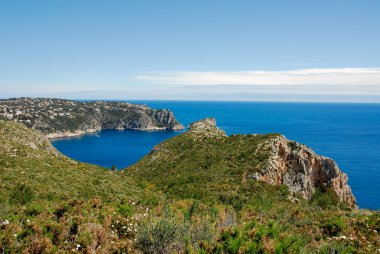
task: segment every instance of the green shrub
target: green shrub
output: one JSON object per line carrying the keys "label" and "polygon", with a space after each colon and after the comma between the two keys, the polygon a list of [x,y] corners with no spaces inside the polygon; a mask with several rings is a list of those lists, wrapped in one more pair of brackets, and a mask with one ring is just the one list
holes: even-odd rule
{"label": "green shrub", "polygon": [[117,209],[117,212],[122,215],[127,217],[131,217],[133,214],[133,207],[132,207],[128,204],[120,204]]}
{"label": "green shrub", "polygon": [[219,195],[219,199],[222,203],[231,205],[235,210],[240,211],[243,207],[245,203],[243,199],[237,194],[236,194],[223,193]]}
{"label": "green shrub", "polygon": [[201,220],[197,220],[191,224],[190,231],[190,236],[191,242],[194,246],[198,243],[204,242],[208,242],[209,243],[214,241],[217,234],[216,229],[214,224],[207,220],[203,218]]}
{"label": "green shrub", "polygon": [[254,210],[258,212],[262,212],[269,211],[272,207],[274,202],[272,197],[265,195],[266,196],[259,195],[255,195],[250,201],[250,205],[252,206]]}
{"label": "green shrub", "polygon": [[169,216],[165,216],[164,218],[159,218],[148,222],[142,225],[136,237],[136,243],[137,247],[141,249],[145,253],[156,253],[161,254],[174,252],[174,253],[182,251],[185,247],[185,242],[184,240],[188,230],[184,223],[177,223],[173,218],[169,218]]}
{"label": "green shrub", "polygon": [[320,206],[320,207],[324,209],[333,207],[337,205],[338,203],[338,199],[335,193],[331,191],[325,191],[317,190],[316,192],[310,200],[310,202],[314,205]]}
{"label": "green shrub", "polygon": [[19,204],[24,205],[32,201],[34,197],[34,193],[32,189],[28,186],[24,184],[17,184],[11,191],[9,198],[9,202],[12,204]]}
{"label": "green shrub", "polygon": [[226,253],[230,253],[233,254],[238,253],[240,248],[242,244],[242,241],[239,230],[237,229],[233,230],[229,230],[223,233],[221,239],[222,242],[224,242],[224,248],[226,252]]}
{"label": "green shrub", "polygon": [[330,236],[337,236],[343,231],[346,226],[344,222],[341,217],[340,217],[335,216],[328,219],[321,223],[321,227],[323,231],[324,234]]}
{"label": "green shrub", "polygon": [[321,254],[347,254],[356,253],[353,248],[349,246],[345,246],[344,244],[340,243],[332,243],[322,247],[319,252]]}

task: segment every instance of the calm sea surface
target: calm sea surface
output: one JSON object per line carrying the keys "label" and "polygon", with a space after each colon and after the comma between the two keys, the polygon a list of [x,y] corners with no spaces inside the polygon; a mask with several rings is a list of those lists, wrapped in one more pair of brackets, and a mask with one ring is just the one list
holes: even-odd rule
{"label": "calm sea surface", "polygon": [[[349,183],[357,199],[359,206],[363,208],[380,209],[380,104],[339,104],[317,103],[276,103],[244,102],[190,102],[168,101],[136,101],[134,102],[146,104],[154,108],[163,108],[172,110],[179,121],[186,126],[192,122],[205,117],[216,117],[218,126],[229,134],[246,133],[266,133],[275,132],[282,133],[290,139],[306,144],[319,154],[330,157],[336,160],[341,169],[349,175]],[[113,165],[123,168],[136,162],[151,150],[151,148],[162,141],[181,133],[172,131],[154,131],[150,132],[136,131],[122,131],[106,130],[95,134],[85,135],[80,137],[55,140],[52,144],[64,154],[81,161],[100,165],[109,168]]]}

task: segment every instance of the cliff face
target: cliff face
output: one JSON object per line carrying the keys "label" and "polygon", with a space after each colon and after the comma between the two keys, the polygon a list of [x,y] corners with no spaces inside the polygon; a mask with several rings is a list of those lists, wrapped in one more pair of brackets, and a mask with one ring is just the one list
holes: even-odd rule
{"label": "cliff face", "polygon": [[106,102],[102,101],[88,102],[71,101],[59,99],[39,98],[34,99],[30,98],[14,98],[16,99],[0,100],[0,119],[13,121],[22,123],[28,127],[40,131],[50,138],[80,135],[84,133],[95,132],[104,129],[125,129],[148,130],[179,130],[184,128],[176,119],[171,111],[165,109],[155,110],[144,105],[134,104],[123,102]]}
{"label": "cliff face", "polygon": [[247,176],[272,184],[283,184],[289,187],[290,192],[301,194],[304,198],[309,199],[318,189],[324,191],[330,191],[334,192],[340,201],[346,203],[352,207],[356,207],[356,200],[348,183],[348,178],[346,174],[341,171],[334,160],[318,155],[306,146],[287,139],[283,136],[279,136],[262,144],[259,149],[269,150],[270,155],[267,165],[263,167],[260,171],[253,173]]}
{"label": "cliff face", "polygon": [[[333,160],[317,155],[309,148],[296,142],[287,139],[279,134],[257,135],[235,135],[227,136],[225,132],[217,128],[215,119],[207,118],[191,124],[188,131],[182,134],[156,146],[149,155],[130,168],[137,174],[149,179],[166,191],[181,193],[183,185],[176,187],[172,184],[190,179],[193,185],[197,188],[198,195],[213,195],[217,197],[225,194],[227,190],[254,189],[255,184],[259,181],[275,186],[286,185],[291,193],[297,193],[306,199],[310,199],[317,190],[335,193],[339,201],[346,203],[352,207],[356,207],[356,200],[347,183],[348,177],[341,171]],[[203,179],[208,179],[206,186],[202,183]],[[193,179],[199,179],[199,185],[195,183]],[[177,177],[182,180],[170,178]]]}

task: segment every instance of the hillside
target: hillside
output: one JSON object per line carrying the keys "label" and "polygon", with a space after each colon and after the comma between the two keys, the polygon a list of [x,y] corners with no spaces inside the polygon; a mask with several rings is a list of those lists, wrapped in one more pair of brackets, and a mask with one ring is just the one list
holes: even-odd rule
{"label": "hillside", "polygon": [[[249,189],[257,180],[277,186],[287,186],[291,194],[309,199],[318,191],[333,193],[339,201],[352,207],[356,207],[356,201],[347,182],[349,177],[341,171],[333,160],[317,155],[309,148],[296,142],[288,140],[283,136],[278,134],[256,135],[233,135],[228,137],[224,132],[216,127],[215,119],[205,119],[191,124],[189,131],[156,146],[150,154],[130,168],[133,173],[139,175],[143,179],[148,179],[164,190],[182,198],[209,198],[214,199],[221,195],[231,194],[238,194],[242,188]],[[166,173],[165,179],[161,176]]]}
{"label": "hillside", "polygon": [[334,161],[316,154],[306,146],[290,140],[279,134],[255,135],[228,135],[216,127],[215,119],[205,119],[189,125],[189,130],[154,147],[152,151],[140,161],[126,169],[126,174],[140,181],[155,185],[156,191],[161,191],[188,216],[193,216],[194,210],[199,210],[206,214],[216,207],[224,207],[219,212],[219,218],[214,221],[222,234],[214,239],[220,244],[204,244],[204,250],[208,253],[372,253],[379,246],[379,213],[357,210],[356,201],[347,182],[347,175],[342,172]]}
{"label": "hillside", "polygon": [[135,104],[124,102],[111,102],[101,101],[83,102],[60,99],[44,98],[11,98],[13,99],[0,100],[0,119],[13,121],[22,123],[28,127],[38,130],[51,138],[80,135],[86,133],[98,131],[102,129],[125,129],[148,130],[177,130],[184,128],[175,118],[171,111],[163,109],[158,110],[150,108],[144,105]]}
{"label": "hillside", "polygon": [[[329,159],[315,155],[302,145],[294,144],[280,156],[275,156],[278,140],[285,141],[280,134],[260,135],[240,135],[226,136],[224,132],[218,129],[211,118],[192,124],[187,132],[157,145],[146,157],[125,171],[117,172],[78,162],[64,156],[54,149],[44,135],[21,124],[8,121],[0,121],[0,253],[239,253],[375,253],[379,247],[380,214],[372,211],[352,209],[355,205],[346,183],[347,178]],[[273,167],[273,162],[292,161],[291,156],[311,156],[316,164],[325,165],[331,174],[327,174],[328,178],[305,185],[309,195],[301,192],[290,183],[296,183],[291,169],[301,169],[301,163],[289,168],[281,166]],[[282,174],[273,176],[278,168]],[[308,167],[304,167],[306,180]]]}
{"label": "hillside", "polygon": [[[96,166],[78,162],[66,157],[58,152],[43,135],[36,131],[28,128],[22,124],[0,120],[0,247],[1,253],[54,253],[59,249],[69,251],[86,240],[82,234],[103,234],[110,241],[116,237],[111,234],[110,223],[121,215],[139,209],[139,207],[133,208],[128,204],[143,200],[147,203],[161,197],[151,194],[148,189],[143,190],[130,178],[119,172],[109,170]],[[103,247],[109,250],[113,248],[110,242]],[[94,238],[90,245],[103,240]],[[141,213],[146,211],[141,208]],[[123,245],[127,246],[128,242]]]}

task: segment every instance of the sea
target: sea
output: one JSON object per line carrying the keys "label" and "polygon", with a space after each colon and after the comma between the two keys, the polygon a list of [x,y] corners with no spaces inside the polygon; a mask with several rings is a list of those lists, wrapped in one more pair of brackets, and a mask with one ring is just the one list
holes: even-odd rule
{"label": "sea", "polygon": [[[145,104],[153,108],[162,109],[170,109],[184,126],[206,117],[215,117],[218,127],[224,130],[227,134],[270,133],[281,133],[290,139],[305,144],[321,155],[333,158],[339,166],[349,177],[349,183],[357,200],[359,207],[380,210],[380,104],[309,103],[251,102],[210,102],[188,101],[128,101],[136,103]],[[153,147],[163,141],[179,134],[184,131],[160,131],[104,130],[94,134],[88,134],[78,137],[57,139],[52,142],[55,147],[64,154],[79,161],[95,164],[108,168],[115,164],[119,170],[136,162],[149,152]]]}

